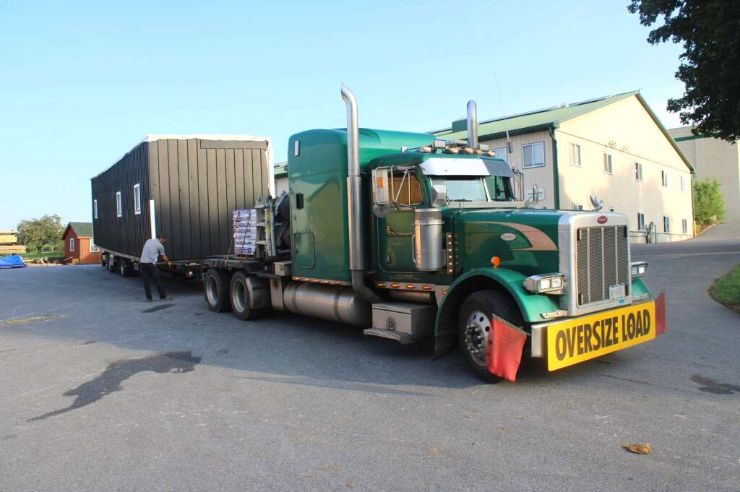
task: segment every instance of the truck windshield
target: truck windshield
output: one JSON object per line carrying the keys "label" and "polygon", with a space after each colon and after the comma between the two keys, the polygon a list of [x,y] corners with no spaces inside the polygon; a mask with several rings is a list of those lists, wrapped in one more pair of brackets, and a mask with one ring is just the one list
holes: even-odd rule
{"label": "truck windshield", "polygon": [[514,200],[514,196],[512,188],[511,179],[507,177],[499,176],[490,176],[487,180],[488,189],[491,195],[491,198],[495,201],[509,201]]}
{"label": "truck windshield", "polygon": [[433,185],[445,185],[447,189],[447,196],[450,201],[488,201],[485,185],[483,177],[463,176],[458,177],[446,176],[444,177],[433,177],[432,180]]}

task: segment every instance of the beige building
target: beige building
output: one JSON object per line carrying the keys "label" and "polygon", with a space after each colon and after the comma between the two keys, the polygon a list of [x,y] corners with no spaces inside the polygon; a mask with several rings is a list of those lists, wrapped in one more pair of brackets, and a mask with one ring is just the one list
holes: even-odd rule
{"label": "beige building", "polygon": [[[660,242],[680,240],[692,237],[694,232],[691,181],[693,168],[638,91],[621,94],[483,122],[479,125],[479,141],[490,146],[496,154],[523,175],[523,193],[527,199],[539,198],[534,206],[568,210],[591,209],[591,195],[603,201],[604,209],[624,213],[630,220],[630,234],[633,242],[645,242],[649,232],[651,241]],[[452,123],[452,128],[433,132],[442,138],[458,141],[466,138],[465,119]]]}
{"label": "beige building", "polygon": [[710,137],[693,135],[690,127],[682,127],[668,130],[695,169],[697,179],[717,179],[724,199],[727,221],[740,221],[740,146],[736,143],[732,143],[719,139]]}

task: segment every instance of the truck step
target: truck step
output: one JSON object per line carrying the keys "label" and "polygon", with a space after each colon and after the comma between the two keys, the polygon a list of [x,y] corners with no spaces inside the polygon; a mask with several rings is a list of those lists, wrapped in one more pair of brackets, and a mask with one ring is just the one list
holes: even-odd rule
{"label": "truck step", "polygon": [[389,339],[399,342],[401,344],[409,344],[414,342],[415,340],[411,335],[404,333],[384,329],[374,328],[369,328],[362,331],[365,335],[372,336]]}

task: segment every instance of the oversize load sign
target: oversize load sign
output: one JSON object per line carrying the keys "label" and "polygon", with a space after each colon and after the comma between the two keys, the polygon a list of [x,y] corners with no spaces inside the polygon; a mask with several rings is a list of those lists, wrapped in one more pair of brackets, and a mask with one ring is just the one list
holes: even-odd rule
{"label": "oversize load sign", "polygon": [[649,341],[656,337],[655,301],[649,302],[590,315],[551,325],[547,327],[548,370],[552,371]]}

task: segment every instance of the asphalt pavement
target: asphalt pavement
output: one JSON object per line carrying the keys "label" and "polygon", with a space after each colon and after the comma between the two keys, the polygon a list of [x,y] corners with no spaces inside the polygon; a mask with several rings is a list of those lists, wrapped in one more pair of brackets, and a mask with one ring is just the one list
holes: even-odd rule
{"label": "asphalt pavement", "polygon": [[[458,352],[434,361],[427,347],[400,347],[389,341],[364,337],[360,330],[286,314],[251,322],[208,311],[197,283],[166,282],[174,301],[145,303],[141,278],[123,278],[95,266],[38,267],[0,272],[0,490],[545,490],[740,490],[740,316],[713,301],[706,292],[712,281],[740,262],[740,226],[722,225],[689,242],[633,247],[633,259],[649,261],[648,284],[654,291],[667,290],[668,333],[652,342],[551,374],[534,368],[521,372],[517,383],[482,384],[469,374]],[[653,451],[645,456],[628,453],[622,445],[649,442]]]}

